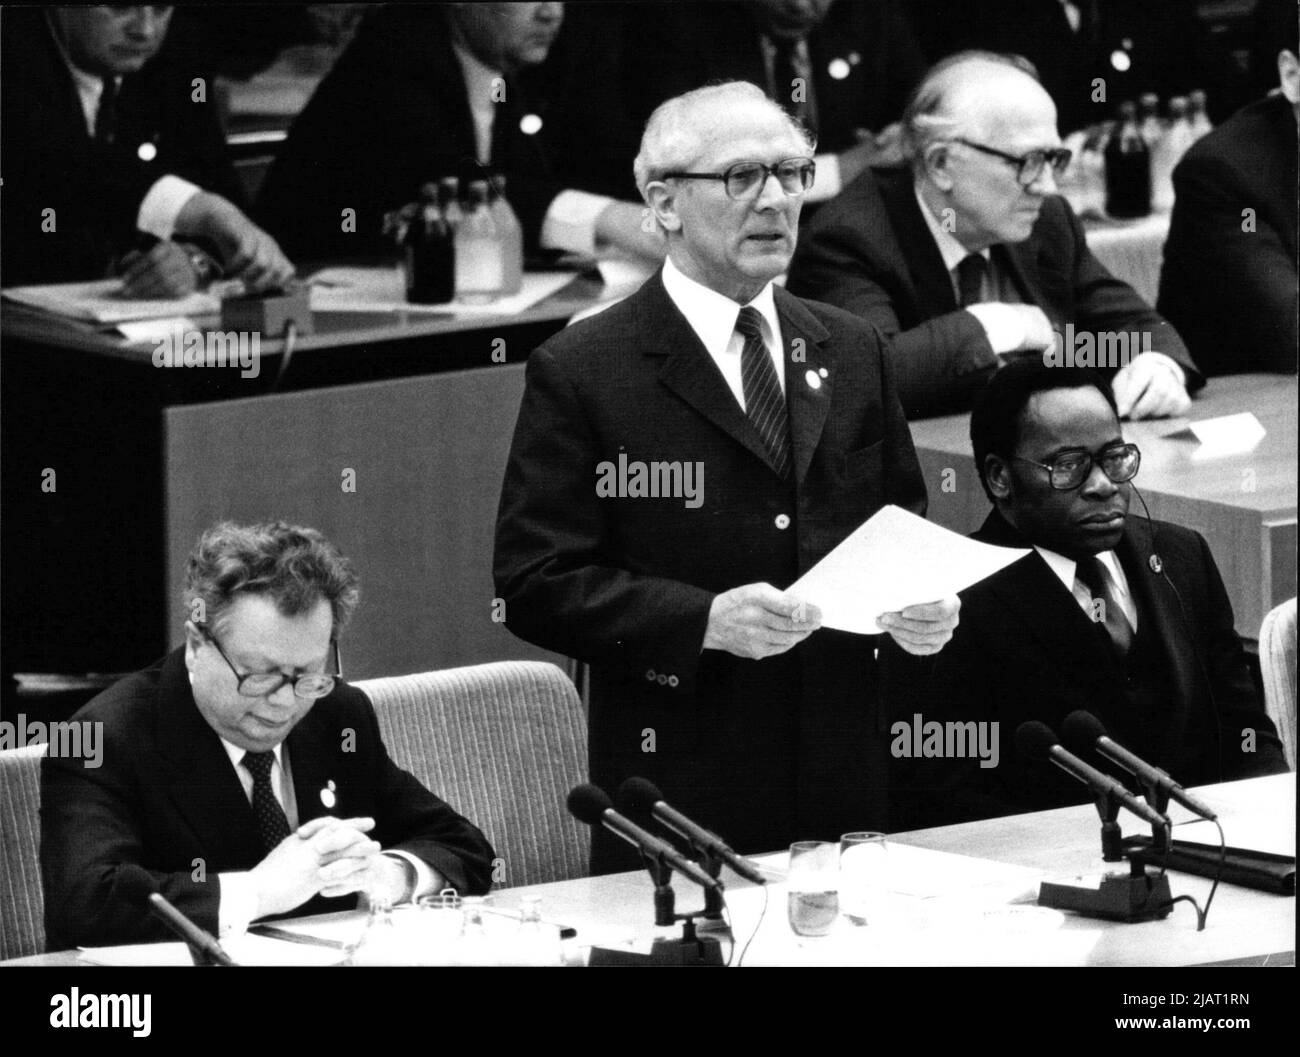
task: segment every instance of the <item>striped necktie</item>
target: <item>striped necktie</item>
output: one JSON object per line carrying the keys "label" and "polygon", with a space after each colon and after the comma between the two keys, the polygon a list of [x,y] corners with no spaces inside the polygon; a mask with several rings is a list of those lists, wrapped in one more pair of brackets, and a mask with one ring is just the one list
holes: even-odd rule
{"label": "striped necktie", "polygon": [[761,335],[761,314],[750,305],[740,310],[735,328],[743,337],[742,362],[742,384],[747,416],[757,431],[771,457],[774,468],[782,479],[788,475],[792,456],[789,437],[788,416],[785,400],[769,353]]}
{"label": "striped necktie", "polygon": [[1102,625],[1120,657],[1125,657],[1131,648],[1134,632],[1110,585],[1108,574],[1098,558],[1093,556],[1078,560],[1076,567],[1076,580],[1087,588],[1095,603],[1101,602],[1100,613],[1094,612],[1093,620]]}

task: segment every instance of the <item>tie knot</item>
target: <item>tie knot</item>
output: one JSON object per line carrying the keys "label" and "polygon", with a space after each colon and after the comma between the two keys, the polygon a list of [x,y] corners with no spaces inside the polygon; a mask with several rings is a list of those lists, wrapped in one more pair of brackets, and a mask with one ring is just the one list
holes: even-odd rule
{"label": "tie knot", "polygon": [[1097,556],[1091,556],[1080,559],[1076,564],[1076,578],[1087,587],[1094,597],[1098,597],[1104,594],[1106,589],[1106,570]]}
{"label": "tie knot", "polygon": [[761,326],[762,317],[759,311],[750,305],[741,309],[738,315],[735,329],[741,333],[746,339],[756,339],[761,340],[762,334]]}
{"label": "tie knot", "polygon": [[257,752],[247,751],[244,756],[242,762],[251,774],[258,779],[268,779],[275,760],[275,752]]}

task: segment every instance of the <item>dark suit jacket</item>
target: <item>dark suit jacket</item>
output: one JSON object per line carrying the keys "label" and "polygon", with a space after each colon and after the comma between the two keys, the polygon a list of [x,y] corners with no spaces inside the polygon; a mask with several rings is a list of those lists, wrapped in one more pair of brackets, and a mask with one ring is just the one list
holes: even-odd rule
{"label": "dark suit jacket", "polygon": [[[1250,104],[1193,146],[1174,171],[1176,200],[1164,253],[1158,308],[1176,325],[1207,375],[1262,371],[1296,372],[1299,335],[1300,282],[1297,277],[1297,126],[1291,104],[1281,95]],[[1254,227],[1244,231],[1246,209],[1254,210]]]}
{"label": "dark suit jacket", "polygon": [[[876,131],[899,118],[908,93],[923,75],[926,65],[901,4],[893,0],[857,0],[835,4],[824,21],[807,35],[818,121],[818,149],[836,153],[858,144],[857,129]],[[768,89],[760,25],[749,4],[729,2],[693,3],[636,4],[628,18],[628,91],[635,115],[643,122],[657,105],[672,97],[715,81],[744,80]]]}
{"label": "dark suit jacket", "polygon": [[[995,368],[997,361],[981,325],[972,314],[959,308],[941,254],[921,214],[909,169],[896,168],[866,171],[820,212],[802,236],[787,283],[790,292],[831,302],[875,324],[890,341],[900,392],[910,419],[969,410],[974,397]],[[1205,384],[1177,332],[1126,284],[1112,276],[1089,251],[1081,225],[1063,197],[1048,198],[1029,238],[1020,244],[993,247],[994,262],[1014,281],[1023,302],[1040,307],[1058,331],[1071,322],[1078,331],[1150,331],[1152,348],[1173,358],[1186,372],[1189,392]]]}
{"label": "dark suit jacket", "polygon": [[[961,621],[951,642],[933,658],[915,658],[891,648],[885,658],[889,707],[894,720],[912,725],[916,713],[926,721],[999,722],[999,766],[982,769],[974,759],[894,759],[896,824],[901,828],[938,825],[1088,802],[1088,789],[1051,764],[1026,760],[1015,750],[1015,733],[1020,723],[1040,719],[1060,735],[1062,721],[1072,710],[1085,709],[1099,718],[1113,738],[1189,787],[1287,770],[1279,741],[1255,690],[1218,569],[1202,536],[1177,525],[1131,517],[1117,553],[1138,607],[1139,624],[1158,636],[1167,693],[1149,715],[1138,714],[1124,695],[1125,678],[1104,636],[1036,551],[962,593]],[[993,512],[973,538],[1000,545],[1028,546],[1000,516]],[[1257,733],[1254,752],[1242,751],[1247,729]],[[1163,561],[1163,575],[1154,574],[1149,563],[1153,552]],[[1086,761],[1107,769],[1094,753]]]}
{"label": "dark suit jacket", "polygon": [[[475,134],[462,68],[452,49],[444,11],[436,5],[389,5],[368,15],[352,41],[293,124],[289,136],[265,180],[259,196],[258,216],[290,254],[318,260],[394,252],[382,233],[383,214],[418,199],[422,184],[454,174],[465,180],[485,177],[478,164]],[[535,246],[547,205],[562,188],[553,176],[549,158],[547,121],[538,134],[524,134],[519,119],[539,109],[524,96],[520,83],[511,77],[493,123],[492,169],[507,176],[507,194],[520,219],[528,246]],[[356,233],[342,231],[342,212],[356,209]]]}
{"label": "dark suit jacket", "polygon": [[[0,151],[3,155],[4,181],[0,219],[0,282],[7,285],[103,278],[111,260],[133,247],[138,209],[149,188],[162,174],[175,174],[242,205],[243,195],[226,153],[210,77],[206,78],[207,102],[194,102],[192,79],[206,71],[182,61],[167,45],[138,73],[123,77],[117,102],[116,142],[107,147],[96,144],[88,132],[77,91],[41,8],[5,10],[0,63]],[[151,143],[157,154],[150,162],[140,159],[138,149]],[[42,231],[49,209],[54,210],[54,231]]]}
{"label": "dark suit jacket", "polygon": [[[155,888],[203,929],[218,931],[219,872],[249,870],[262,859],[252,808],[224,748],[193,702],[181,648],[150,668],[128,677],[92,700],[73,717],[78,722],[102,723],[102,767],[86,769],[79,760],[45,758],[42,763],[41,854],[48,949],[171,938],[148,910],[145,896]],[[300,824],[322,815],[376,818],[371,836],[386,849],[401,848],[429,863],[465,894],[488,890],[493,851],[481,832],[389,759],[372,708],[362,691],[344,685],[316,703],[287,738]],[[293,912],[300,915],[352,908],[356,898],[316,898]],[[327,812],[319,793],[333,779],[338,802]],[[355,744],[345,751],[343,731],[355,730]],[[194,879],[197,862],[203,862],[204,879]]]}
{"label": "dark suit jacket", "polygon": [[[749,851],[778,847],[800,835],[835,839],[843,830],[883,824],[884,758],[872,686],[874,640],[823,629],[783,655],[755,662],[702,647],[711,601],[721,591],[761,580],[784,589],[883,505],[891,502],[920,513],[925,505],[924,484],[877,334],[845,312],[774,292],[787,348],[786,376],[796,479],[785,483],[773,472],[760,440],[706,351],[655,275],[631,298],[557,335],[533,352],[503,488],[497,528],[494,576],[510,629],[524,639],[591,663],[590,778],[610,791],[636,774],[657,782],[670,800]],[[688,509],[683,498],[599,498],[595,486],[600,462],[617,463],[621,453],[629,460],[699,463],[704,472],[702,505]],[[626,861],[604,855],[599,841],[592,851],[597,870]]]}

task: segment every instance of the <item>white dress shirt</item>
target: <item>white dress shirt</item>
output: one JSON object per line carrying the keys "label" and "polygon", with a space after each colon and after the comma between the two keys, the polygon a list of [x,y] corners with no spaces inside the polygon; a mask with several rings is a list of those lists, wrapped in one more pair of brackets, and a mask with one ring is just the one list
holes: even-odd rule
{"label": "white dress shirt", "polygon": [[[706,287],[683,274],[668,257],[663,266],[663,282],[668,296],[682,313],[707,350],[743,411],[747,410],[743,390],[741,355],[745,339],[735,328],[741,307],[735,301]],[[774,304],[773,284],[769,282],[747,306],[757,309],[762,319],[762,336],[783,392],[785,388],[784,364],[779,323]]]}
{"label": "white dress shirt", "polygon": [[[1086,586],[1077,582],[1077,562],[1058,553],[1035,545],[1036,550],[1073,596],[1089,618],[1093,619],[1093,599]],[[1096,554],[1108,579],[1116,601],[1135,632],[1138,626],[1138,613],[1123,569],[1113,549]]]}
{"label": "white dress shirt", "polygon": [[[615,200],[604,196],[567,188],[558,194],[547,207],[540,234],[540,245],[546,249],[560,250],[591,256],[596,254],[595,219]],[[490,167],[494,125],[498,98],[505,89],[503,74],[480,61],[468,48],[453,40],[453,49],[462,69],[475,134],[478,162]]]}
{"label": "white dress shirt", "polygon": [[[219,874],[220,892],[218,915],[220,937],[225,938],[243,934],[256,914],[258,902],[257,888],[249,871],[230,871]],[[273,794],[284,811],[291,833],[299,827],[299,817],[293,783],[292,768],[287,747],[283,742],[273,750],[274,758],[270,778]],[[433,892],[441,880],[430,866],[419,858],[399,849],[392,849],[382,853],[411,863],[416,872],[416,886],[411,899]],[[221,743],[227,754],[248,800],[252,803],[254,781],[251,773],[242,763],[246,751],[221,737]]]}
{"label": "white dress shirt", "polygon": [[[170,239],[175,232],[176,220],[185,205],[201,188],[189,181],[172,174],[164,174],[149,188],[138,209],[136,228],[160,239]],[[74,83],[85,120],[88,133],[93,139],[103,91],[103,78],[82,70],[73,63],[58,37],[54,34],[56,44]],[[122,80],[121,76],[113,78],[119,90]]]}

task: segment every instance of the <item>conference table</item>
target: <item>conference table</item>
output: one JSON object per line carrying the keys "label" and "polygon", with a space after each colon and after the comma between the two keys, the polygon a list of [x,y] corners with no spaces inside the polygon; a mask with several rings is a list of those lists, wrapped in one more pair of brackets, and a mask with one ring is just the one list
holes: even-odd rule
{"label": "conference table", "polygon": [[[1225,883],[1218,886],[1204,931],[1197,931],[1194,912],[1181,902],[1166,919],[1133,924],[1109,922],[1034,906],[1038,881],[1096,874],[1101,869],[1099,823],[1094,807],[1087,805],[891,835],[888,840],[885,892],[876,904],[883,916],[858,927],[842,916],[826,937],[796,937],[787,922],[783,853],[758,858],[774,880],[764,890],[723,870],[735,946],[731,963],[747,965],[820,966],[978,966],[1001,965],[1066,966],[1294,965],[1295,898]],[[568,964],[582,964],[589,946],[643,952],[654,937],[651,880],[646,872],[634,872],[497,891],[491,905],[506,911],[517,909],[523,896],[540,896],[543,918],[577,930],[567,949]],[[1295,774],[1289,773],[1205,787],[1193,791],[1220,815],[1228,844],[1295,855]],[[360,936],[366,917],[353,913],[278,922],[282,927],[309,935]],[[1207,878],[1169,871],[1172,895],[1192,895],[1203,907],[1212,883]],[[1208,824],[1185,825],[1192,817],[1177,805],[1171,811],[1176,838],[1212,842],[1214,831]],[[7,961],[10,966],[67,966],[80,964],[76,950]],[[676,881],[678,913],[698,909],[700,892],[690,882]],[[319,949],[286,942],[286,952],[305,951],[304,959],[319,965]],[[411,963],[437,964],[438,952],[413,951]],[[1141,832],[1135,817],[1120,817],[1127,836]]]}
{"label": "conference table", "polygon": [[[1296,593],[1297,507],[1297,378],[1284,375],[1240,375],[1212,378],[1184,417],[1123,423],[1124,437],[1138,445],[1143,457],[1135,483],[1155,519],[1173,522],[1204,534],[1219,567],[1235,614],[1237,633],[1248,642],[1257,641],[1264,614]],[[963,535],[980,527],[991,506],[980,485],[971,453],[968,414],[911,422],[911,429],[929,494],[928,518]],[[1246,412],[1253,414],[1267,433],[1247,450],[1201,443],[1187,431],[1190,424]],[[1135,497],[1130,506],[1130,518],[1143,516],[1142,503]]]}

